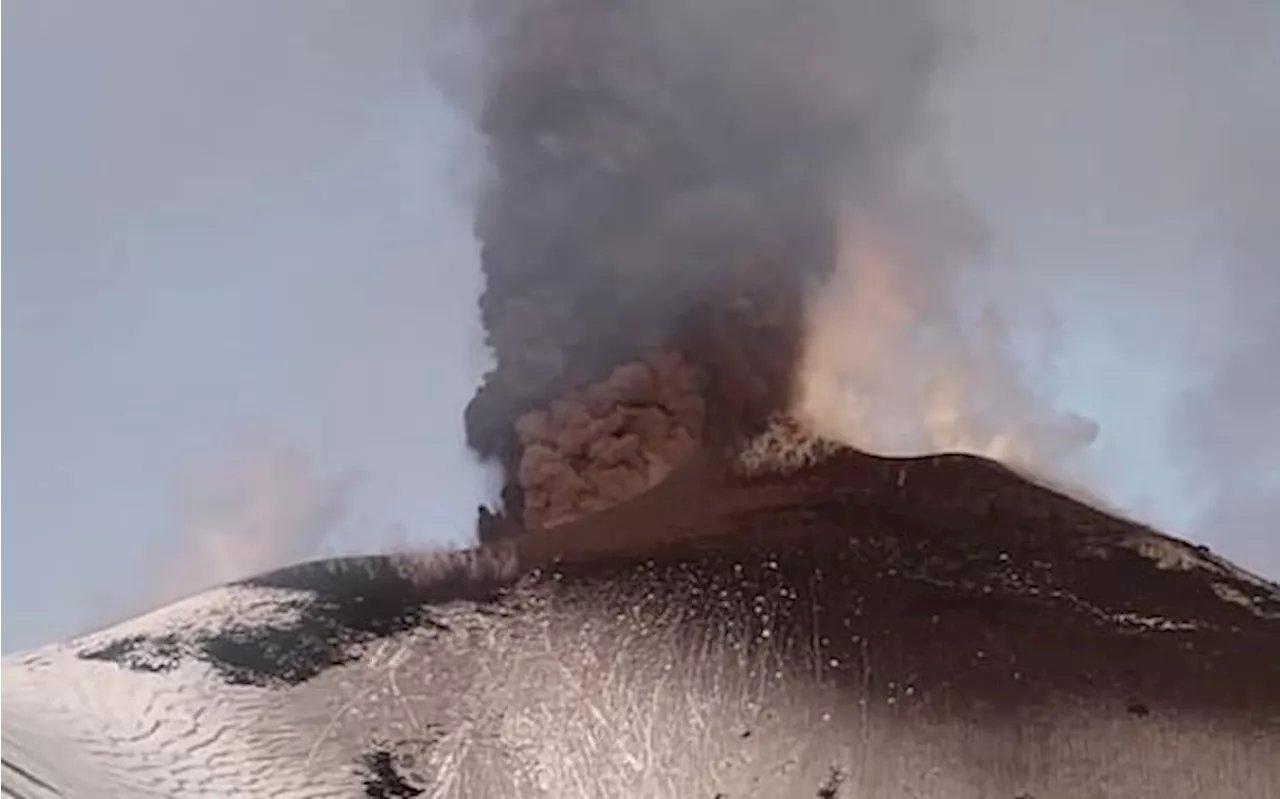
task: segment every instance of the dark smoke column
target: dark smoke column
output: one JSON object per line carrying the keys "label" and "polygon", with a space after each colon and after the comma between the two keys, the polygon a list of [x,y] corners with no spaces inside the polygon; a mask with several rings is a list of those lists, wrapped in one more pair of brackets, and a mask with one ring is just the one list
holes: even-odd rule
{"label": "dark smoke column", "polygon": [[[788,404],[806,291],[832,264],[831,180],[846,173],[865,137],[852,101],[821,83],[837,79],[843,61],[802,63],[808,44],[819,46],[852,20],[842,4],[802,0],[779,3],[600,2],[596,0],[494,1],[475,9],[486,44],[487,93],[481,121],[492,172],[476,223],[486,284],[480,311],[497,364],[466,411],[467,439],[477,453],[505,464],[507,521],[531,528],[550,526],[614,504],[656,484],[697,448],[736,441]],[[495,521],[482,512],[482,537],[499,535]],[[880,18],[913,20],[901,11],[875,9]]]}

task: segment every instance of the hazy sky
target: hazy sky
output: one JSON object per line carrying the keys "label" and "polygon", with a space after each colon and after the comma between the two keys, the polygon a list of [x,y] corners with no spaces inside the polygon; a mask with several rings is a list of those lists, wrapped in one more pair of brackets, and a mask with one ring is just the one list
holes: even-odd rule
{"label": "hazy sky", "polygon": [[[9,389],[4,406],[4,650],[10,651],[70,633],[186,588],[329,550],[467,541],[488,478],[464,450],[460,412],[486,364],[475,314],[478,273],[467,202],[476,149],[467,128],[432,85],[425,55],[440,38],[424,0],[114,0],[8,0],[3,7],[5,198],[3,356]],[[1034,372],[1061,407],[1095,418],[1103,431],[1093,454],[1096,489],[1145,520],[1188,531],[1273,577],[1280,576],[1280,536],[1208,527],[1188,480],[1215,467],[1204,442],[1236,419],[1231,454],[1280,455],[1273,428],[1247,434],[1248,405],[1213,388],[1217,367],[1233,362],[1241,308],[1263,319],[1267,307],[1231,299],[1242,285],[1221,278],[1245,258],[1237,242],[1280,223],[1266,208],[1280,135],[1278,6],[1238,0],[1208,25],[1185,3],[1026,2],[969,0],[981,34],[938,88],[939,133],[961,189],[975,201],[993,236],[986,279],[974,293],[1029,321],[1026,341],[1054,347]],[[1204,420],[1194,446],[1179,435],[1187,390],[1208,384],[1193,417]],[[1254,385],[1253,402],[1280,404],[1271,385]],[[1275,508],[1273,493],[1250,493],[1250,507]],[[1257,196],[1236,208],[1244,184]]]}
{"label": "hazy sky", "polygon": [[[485,488],[480,471],[465,454],[460,413],[485,365],[474,309],[478,277],[470,223],[462,196],[466,175],[453,166],[465,151],[465,130],[446,110],[426,76],[423,57],[430,28],[422,1],[334,2],[329,0],[58,2],[4,3],[4,278],[4,456],[4,648],[10,651],[127,610],[170,568],[189,570],[207,554],[175,539],[204,524],[220,492],[219,475],[246,461],[286,486],[288,497],[265,497],[265,525],[306,526],[313,495],[330,492],[325,482],[358,472],[345,515],[327,534],[333,548],[351,550],[407,541],[466,541]],[[307,552],[264,553],[298,559]]]}

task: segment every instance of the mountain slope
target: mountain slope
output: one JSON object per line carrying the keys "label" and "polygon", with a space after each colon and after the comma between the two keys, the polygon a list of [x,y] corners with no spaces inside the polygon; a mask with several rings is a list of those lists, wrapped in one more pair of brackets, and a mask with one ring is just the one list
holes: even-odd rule
{"label": "mountain slope", "polygon": [[999,465],[962,455],[891,461],[825,446],[799,451],[787,445],[762,458],[696,456],[651,493],[591,517],[471,552],[336,559],[293,567],[186,600],[135,621],[3,662],[5,789],[18,796],[581,796],[1176,797],[1265,795],[1280,779],[1280,590],[1189,545],[1112,517],[1028,482]]}

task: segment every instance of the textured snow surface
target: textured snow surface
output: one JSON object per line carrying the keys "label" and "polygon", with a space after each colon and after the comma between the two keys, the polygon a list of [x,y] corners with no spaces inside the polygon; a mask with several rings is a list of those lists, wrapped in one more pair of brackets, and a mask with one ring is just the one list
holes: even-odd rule
{"label": "textured snow surface", "polygon": [[172,637],[181,642],[257,625],[285,625],[296,621],[309,596],[308,592],[233,586],[214,589],[102,631],[2,660],[4,727],[5,786],[20,796],[102,797],[318,797],[359,795],[360,782],[354,775],[305,773],[301,758],[288,756],[298,745],[286,731],[265,729],[258,723],[276,705],[290,700],[285,691],[257,686],[228,684],[208,661],[189,657],[178,658],[162,670],[128,668],[109,660],[82,657],[80,653],[121,640]]}

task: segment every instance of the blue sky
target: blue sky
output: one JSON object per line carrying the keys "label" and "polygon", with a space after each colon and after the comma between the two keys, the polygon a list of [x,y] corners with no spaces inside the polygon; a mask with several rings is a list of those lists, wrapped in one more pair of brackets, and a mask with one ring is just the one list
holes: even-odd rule
{"label": "blue sky", "polygon": [[[4,240],[5,470],[3,480],[5,651],[12,651],[99,623],[158,598],[157,588],[330,551],[466,542],[491,479],[464,450],[460,412],[486,364],[474,311],[479,278],[467,206],[477,144],[427,75],[426,55],[440,38],[428,2],[343,0],[66,2],[14,0],[4,5],[6,148]],[[1224,287],[1231,249],[1200,229],[1202,205],[1216,197],[1221,118],[1252,131],[1275,127],[1274,91],[1215,46],[1187,46],[1199,23],[1100,5],[972,1],[988,35],[939,101],[943,139],[961,189],[975,201],[993,233],[985,279],[974,291],[1017,316],[1031,296],[1056,318],[1057,351],[1042,380],[1057,406],[1097,418],[1103,432],[1091,455],[1095,479],[1109,499],[1154,522],[1191,530],[1197,517],[1168,431],[1180,397],[1231,344]],[[285,495],[266,498],[256,522],[281,531],[278,544],[229,563],[195,540],[243,521],[244,487],[225,477],[245,469]],[[1280,575],[1280,541],[1211,530],[1200,536],[1272,576]],[[1171,58],[1185,70],[1174,89],[1159,91]],[[1250,5],[1274,36],[1276,14]],[[1149,134],[1178,122],[1178,135],[1154,141]],[[1225,399],[1209,409],[1230,420],[1234,407]]]}

